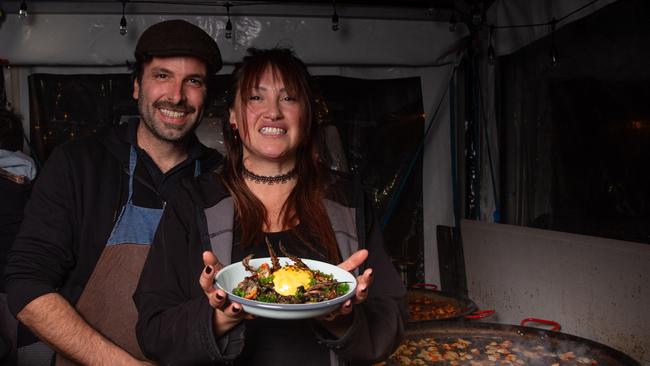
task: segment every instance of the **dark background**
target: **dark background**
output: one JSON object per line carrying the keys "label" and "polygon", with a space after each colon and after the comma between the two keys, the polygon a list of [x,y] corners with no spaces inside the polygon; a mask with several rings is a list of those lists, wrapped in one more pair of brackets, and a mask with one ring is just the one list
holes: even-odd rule
{"label": "dark background", "polygon": [[646,243],[650,243],[650,73],[648,41],[650,37],[650,2],[641,0],[619,0],[594,14],[558,29],[555,40],[560,59],[558,65],[552,66],[549,60],[551,37],[547,37],[523,48],[516,53],[499,59],[499,112],[502,176],[501,197],[504,197],[505,223]]}
{"label": "dark background", "polygon": [[[320,123],[336,127],[343,148],[344,164],[338,164],[333,168],[346,170],[356,179],[360,179],[361,187],[372,201],[382,225],[388,253],[397,261],[418,258],[422,261],[423,234],[422,223],[422,155],[415,155],[417,147],[423,137],[423,111],[420,78],[411,78],[384,80],[371,80],[333,76],[320,76],[316,78],[319,93]],[[34,74],[29,77],[32,145],[38,161],[43,164],[56,145],[94,133],[101,127],[118,123],[127,116],[138,115],[137,104],[132,98],[132,82],[129,74],[83,75]],[[220,118],[224,116],[225,94],[217,96],[207,109],[206,118]],[[230,80],[228,74],[218,77],[217,90],[225,90]],[[414,170],[407,169],[415,158]],[[397,203],[389,206],[390,197]]]}

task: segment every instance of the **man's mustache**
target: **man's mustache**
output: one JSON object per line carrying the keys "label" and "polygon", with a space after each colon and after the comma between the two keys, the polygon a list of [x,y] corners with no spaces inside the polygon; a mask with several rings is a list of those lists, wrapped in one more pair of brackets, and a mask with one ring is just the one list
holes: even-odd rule
{"label": "man's mustache", "polygon": [[188,105],[186,102],[182,101],[176,104],[170,103],[172,102],[162,101],[157,101],[152,105],[156,108],[162,108],[171,110],[177,112],[190,113],[194,113],[197,109],[192,106]]}

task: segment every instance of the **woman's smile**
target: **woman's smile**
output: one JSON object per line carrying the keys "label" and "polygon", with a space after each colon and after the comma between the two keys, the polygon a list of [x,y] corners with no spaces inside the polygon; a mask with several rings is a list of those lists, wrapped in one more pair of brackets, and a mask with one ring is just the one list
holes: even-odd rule
{"label": "woman's smile", "polygon": [[287,130],[282,128],[276,127],[262,127],[259,131],[261,134],[269,136],[285,135],[287,132]]}

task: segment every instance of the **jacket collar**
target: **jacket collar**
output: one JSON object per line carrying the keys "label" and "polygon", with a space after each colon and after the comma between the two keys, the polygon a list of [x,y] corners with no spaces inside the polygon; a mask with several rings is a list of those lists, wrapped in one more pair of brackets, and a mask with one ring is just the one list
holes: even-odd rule
{"label": "jacket collar", "polygon": [[[109,129],[104,134],[104,138],[101,139],[106,148],[120,161],[121,165],[128,168],[129,154],[129,146],[133,145],[137,140],[137,128],[140,122],[140,117],[131,118],[126,122]],[[199,159],[201,162],[203,172],[208,168],[217,165],[222,160],[222,156],[216,150],[208,148],[201,143],[193,132],[190,137],[188,156],[190,160]]]}

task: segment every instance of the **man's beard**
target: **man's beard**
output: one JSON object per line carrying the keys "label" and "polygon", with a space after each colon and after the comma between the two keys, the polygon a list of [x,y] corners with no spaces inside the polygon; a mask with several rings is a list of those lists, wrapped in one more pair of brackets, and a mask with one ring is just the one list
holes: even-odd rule
{"label": "man's beard", "polygon": [[160,127],[164,127],[166,129],[173,129],[181,132],[186,125],[178,125],[168,124],[160,120],[157,126],[154,115],[157,109],[162,108],[174,111],[184,112],[188,114],[196,112],[196,108],[188,105],[184,102],[176,104],[163,101],[157,101],[153,103],[150,110],[141,104],[147,103],[141,94],[138,100],[140,110],[144,110],[149,113],[141,113],[141,118],[149,132],[156,138],[162,141],[176,144],[180,144],[184,143],[198,126],[202,118],[203,110],[198,112],[191,128],[178,137],[171,136],[166,136]]}

